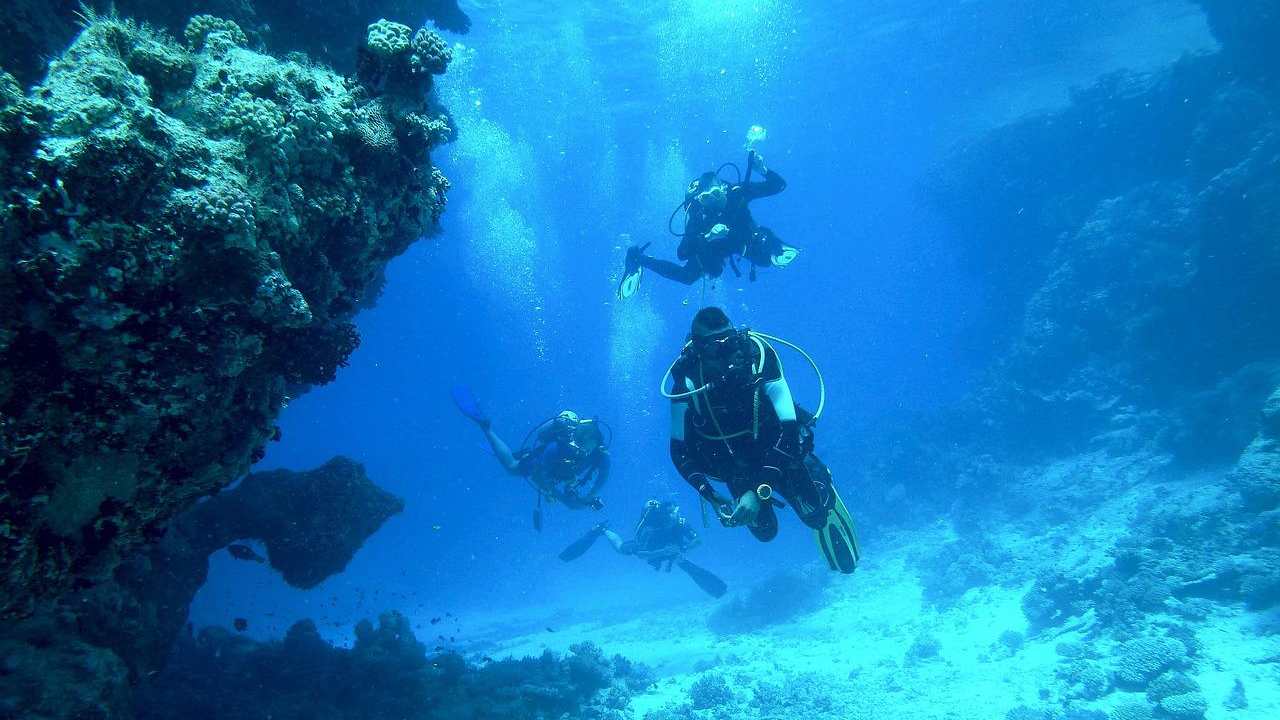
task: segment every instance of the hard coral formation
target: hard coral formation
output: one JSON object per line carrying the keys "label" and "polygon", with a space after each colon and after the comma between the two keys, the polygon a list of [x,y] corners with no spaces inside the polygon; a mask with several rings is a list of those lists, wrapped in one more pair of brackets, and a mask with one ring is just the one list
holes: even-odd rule
{"label": "hard coral formation", "polygon": [[1118,649],[1115,666],[1115,680],[1128,686],[1143,687],[1160,673],[1183,662],[1187,653],[1187,647],[1178,640],[1166,637],[1140,637],[1122,643]]}
{"label": "hard coral formation", "polygon": [[295,623],[281,642],[261,643],[213,627],[180,641],[168,668],[144,685],[139,695],[140,720],[199,717],[207,707],[219,707],[219,717],[234,720],[270,717],[280,720],[334,718],[377,720],[472,718],[478,720],[524,718],[613,717],[605,703],[629,703],[628,677],[638,669],[632,663],[606,660],[595,645],[576,645],[566,657],[547,652],[539,657],[499,660],[478,667],[453,653],[429,655],[403,616],[393,612],[382,615],[377,626],[365,620],[357,626],[355,645],[348,651],[323,642],[311,621]]}
{"label": "hard coral formation", "polygon": [[359,38],[350,35],[351,28],[366,25],[382,17],[425,18],[441,29],[461,33],[469,31],[471,21],[454,0],[348,0],[341,3],[317,3],[304,0],[187,0],[179,4],[165,0],[34,0],[9,0],[0,16],[0,33],[7,41],[0,49],[0,65],[14,73],[25,84],[38,81],[44,69],[42,60],[60,53],[79,30],[79,11],[83,6],[102,12],[113,10],[179,34],[193,15],[206,15],[233,21],[255,47],[264,47],[273,53],[302,52],[343,72],[350,72]]}
{"label": "hard coral formation", "polygon": [[[315,66],[273,58],[243,47],[245,36],[234,23],[199,16],[187,27],[187,47],[145,26],[112,17],[94,17],[67,51],[50,64],[48,77],[24,97],[9,78],[0,82],[0,140],[5,184],[0,301],[0,514],[5,518],[0,544],[6,570],[0,585],[0,611],[25,614],[38,599],[108,578],[122,557],[198,498],[216,491],[244,473],[274,432],[273,421],[290,396],[331,379],[359,342],[350,318],[376,289],[385,263],[435,227],[448,184],[430,162],[429,150],[448,133],[423,133],[422,123],[445,122],[430,109],[424,88],[367,87]],[[372,102],[396,107],[382,118],[403,149],[392,156],[368,147],[357,117]]]}

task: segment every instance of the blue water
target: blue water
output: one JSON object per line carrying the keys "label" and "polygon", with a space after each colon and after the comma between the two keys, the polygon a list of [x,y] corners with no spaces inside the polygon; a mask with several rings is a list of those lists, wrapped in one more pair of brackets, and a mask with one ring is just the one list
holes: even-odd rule
{"label": "blue water", "polygon": [[[248,617],[252,634],[275,637],[297,618],[314,617],[339,640],[355,620],[391,608],[472,615],[532,607],[609,605],[624,597],[640,606],[698,600],[698,590],[677,577],[654,583],[647,567],[601,552],[565,567],[553,555],[598,517],[551,507],[541,534],[531,528],[532,490],[500,470],[476,430],[453,409],[447,389],[457,382],[472,386],[502,434],[514,443],[535,423],[567,407],[608,421],[616,433],[605,517],[627,528],[647,497],[675,498],[696,521],[696,502],[667,459],[667,418],[657,382],[682,343],[694,310],[704,304],[722,304],[736,322],[783,336],[805,347],[819,362],[831,395],[818,446],[840,481],[867,455],[878,430],[961,397],[1002,340],[989,315],[992,267],[977,273],[960,264],[954,239],[919,190],[930,169],[958,142],[1022,115],[1061,107],[1070,89],[1116,69],[1151,70],[1214,44],[1202,17],[1185,1],[1075,0],[958,2],[726,0],[544,3],[495,0],[465,4],[474,21],[439,92],[459,126],[459,138],[435,158],[455,184],[441,231],[392,263],[379,305],[357,319],[363,343],[337,381],[295,400],[282,417],[283,438],[258,467],[308,468],[340,453],[362,461],[375,481],[407,499],[406,510],[373,536],[346,572],[311,593],[291,590],[267,570],[220,555],[192,613],[198,625]],[[626,244],[647,241],[659,257],[675,253],[665,223],[690,177],[724,162],[744,163],[744,134],[753,123],[769,130],[759,150],[790,185],[782,195],[753,204],[754,216],[803,251],[793,267],[684,288],[649,275],[638,296],[621,303],[612,294]],[[732,583],[817,559],[809,533],[787,516],[779,540],[764,546],[743,534],[708,528],[702,556]],[[843,493],[864,521],[865,544],[874,553],[877,521],[888,519],[867,488],[845,483]],[[787,356],[788,377],[801,400],[812,404],[817,388],[800,358]]]}

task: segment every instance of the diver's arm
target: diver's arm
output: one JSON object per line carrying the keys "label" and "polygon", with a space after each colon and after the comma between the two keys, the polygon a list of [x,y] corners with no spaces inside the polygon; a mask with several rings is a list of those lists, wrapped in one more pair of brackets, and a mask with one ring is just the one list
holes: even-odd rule
{"label": "diver's arm", "polygon": [[707,473],[709,469],[704,466],[700,459],[691,452],[686,442],[686,426],[689,403],[687,399],[678,399],[671,402],[670,455],[677,472],[705,499],[714,503],[719,502]]}
{"label": "diver's arm", "polygon": [[514,456],[509,446],[493,431],[491,427],[484,427],[483,430],[485,437],[493,451],[495,456],[504,469],[510,474],[515,475],[521,475],[520,467],[520,463]]}
{"label": "diver's arm", "polygon": [[779,377],[778,379],[765,383],[765,390],[781,426],[781,433],[775,449],[786,456],[785,460],[794,461],[799,460],[802,454],[799,423],[793,398],[785,377]]}
{"label": "diver's arm", "polygon": [[750,182],[745,185],[744,192],[748,201],[779,194],[785,190],[787,186],[786,181],[777,173],[772,170],[767,170],[762,182]]}
{"label": "diver's arm", "polygon": [[593,476],[591,486],[586,494],[587,498],[594,498],[607,482],[611,465],[610,455],[605,451],[602,450],[597,453],[597,457],[594,465],[591,471]]}
{"label": "diver's arm", "polygon": [[781,378],[765,383],[766,393],[780,422],[784,424],[796,422],[797,418],[794,401],[786,379]]}

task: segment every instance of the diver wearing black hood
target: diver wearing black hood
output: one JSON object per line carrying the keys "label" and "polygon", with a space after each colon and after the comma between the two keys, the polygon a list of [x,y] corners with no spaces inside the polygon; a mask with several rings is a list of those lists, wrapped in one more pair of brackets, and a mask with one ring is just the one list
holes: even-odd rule
{"label": "diver wearing black hood", "polygon": [[[689,184],[684,202],[673,212],[671,220],[681,209],[686,211],[685,226],[676,255],[683,265],[649,256],[644,253],[649,244],[631,246],[627,252],[623,277],[618,289],[619,297],[629,297],[637,290],[643,268],[667,278],[689,286],[702,277],[717,278],[722,274],[727,261],[736,274],[740,274],[736,261],[740,256],[751,263],[750,277],[754,280],[756,267],[784,267],[797,257],[798,250],[784,244],[771,229],[756,224],[749,208],[750,201],[782,193],[787,184],[781,176],[766,167],[764,160],[754,152],[749,153],[746,177],[734,185],[720,178],[718,171],[705,172]],[[765,176],[762,182],[751,182],[753,169]]]}
{"label": "diver wearing black hood", "polygon": [[[702,498],[712,504],[725,526],[746,526],[759,541],[771,541],[779,531],[775,507],[791,506],[803,523],[814,529],[821,549],[833,570],[851,574],[858,564],[859,552],[854,525],[834,486],[831,471],[814,455],[814,426],[823,409],[823,400],[813,415],[795,404],[777,353],[770,340],[800,349],[785,340],[753,331],[736,329],[722,310],[710,306],[699,311],[693,320],[690,339],[668,373],[673,381],[672,391],[662,390],[672,401],[670,456],[677,470]],[[717,489],[724,482],[732,498],[722,498]]]}

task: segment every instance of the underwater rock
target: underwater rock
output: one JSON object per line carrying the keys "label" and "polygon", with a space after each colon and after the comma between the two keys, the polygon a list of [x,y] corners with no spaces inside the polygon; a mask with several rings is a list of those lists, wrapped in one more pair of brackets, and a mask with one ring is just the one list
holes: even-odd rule
{"label": "underwater rock", "polygon": [[1266,66],[1251,62],[1273,46],[1274,39],[1280,36],[1280,10],[1271,0],[1194,0],[1205,12],[1212,32],[1223,47],[1223,54],[1231,63],[1232,71],[1249,75],[1257,74],[1274,82],[1280,81],[1275,75],[1273,69],[1269,74]]}
{"label": "underwater rock", "polygon": [[[1257,69],[1273,65],[1260,44],[1249,51],[1226,40],[1223,54],[1187,56],[1165,71],[1143,76],[1116,74],[1074,94],[1070,106],[1022,120],[961,145],[935,171],[928,193],[963,238],[959,247],[967,263],[989,280],[990,322],[1008,338],[1008,349],[997,355],[983,387],[968,400],[970,425],[983,428],[980,451],[1078,452],[1092,446],[1123,453],[1150,447],[1197,466],[1226,461],[1248,441],[1260,396],[1274,389],[1280,339],[1273,331],[1280,302],[1280,253],[1272,231],[1280,190],[1274,159],[1280,151],[1280,93],[1270,80],[1225,69],[1238,61]],[[1235,23],[1251,23],[1249,11],[1208,0],[1202,4]],[[1273,27],[1276,10],[1268,9],[1258,26]],[[1226,58],[1232,48],[1247,55]]]}
{"label": "underwater rock", "polygon": [[773,573],[756,584],[745,594],[720,603],[707,619],[708,627],[717,635],[731,635],[758,631],[762,627],[784,623],[820,608],[824,601],[824,591],[832,575],[815,565],[800,570],[786,569]]}
{"label": "underwater rock", "polygon": [[[306,588],[341,570],[368,536],[403,506],[400,500],[370,483],[360,465],[344,458],[337,458],[310,472],[276,471],[248,476],[239,486],[197,505],[172,523],[162,540],[148,545],[115,570],[111,579],[77,591],[31,616],[11,623],[0,643],[0,656],[14,662],[14,672],[0,671],[0,704],[10,697],[42,718],[129,717],[129,684],[160,669],[187,622],[190,603],[207,578],[209,556],[236,539],[257,539],[267,545],[272,564],[293,585]],[[92,681],[75,680],[91,673]]]}
{"label": "underwater rock", "polygon": [[1258,434],[1242,452],[1228,479],[1245,500],[1248,509],[1255,511],[1269,510],[1280,507],[1280,385],[1265,402],[1261,415],[1261,426]]}
{"label": "underwater rock", "polygon": [[[234,23],[206,17],[194,18],[182,43],[149,28],[111,17],[92,17],[70,48],[50,64],[46,79],[23,97],[11,81],[0,81],[0,145],[4,156],[0,289],[0,492],[1,613],[22,615],[43,599],[110,578],[121,560],[183,510],[244,474],[274,434],[273,421],[290,397],[331,379],[359,342],[351,318],[378,288],[384,264],[435,228],[449,183],[430,162],[429,149],[448,134],[423,130],[444,120],[431,108],[425,83],[408,96],[392,88],[368,88],[313,64],[275,59],[243,47],[245,36]],[[360,112],[375,103],[393,109],[380,116],[403,150],[393,155],[367,147]]]}
{"label": "underwater rock", "polygon": [[76,594],[65,603],[82,617],[83,636],[91,642],[114,649],[126,662],[135,676],[157,669],[186,622],[190,603],[207,578],[209,556],[237,540],[254,539],[266,545],[268,562],[291,586],[307,589],[342,571],[363,543],[390,517],[403,509],[403,501],[372,483],[359,463],[338,456],[318,468],[304,472],[280,470],[251,474],[234,488],[202,502],[175,520],[162,540],[147,547],[115,572],[113,579]]}
{"label": "underwater rock", "polygon": [[595,645],[576,645],[566,657],[547,652],[539,657],[496,661],[477,667],[455,653],[429,655],[403,615],[392,612],[383,614],[376,625],[364,620],[356,628],[356,642],[350,650],[331,646],[320,637],[312,621],[297,622],[280,642],[260,643],[219,628],[207,628],[195,636],[181,638],[166,669],[139,687],[137,709],[139,720],[202,717],[208,707],[217,707],[223,720],[346,718],[378,720],[473,718],[487,720],[547,717],[609,717],[604,701],[625,706],[632,694],[625,679],[637,669],[630,662],[607,660]]}
{"label": "underwater rock", "polygon": [[123,680],[127,673],[124,663],[110,650],[88,644],[79,638],[73,617],[43,608],[38,614],[18,624],[9,624],[0,635],[0,717],[36,720],[129,717],[131,697],[127,684]]}

